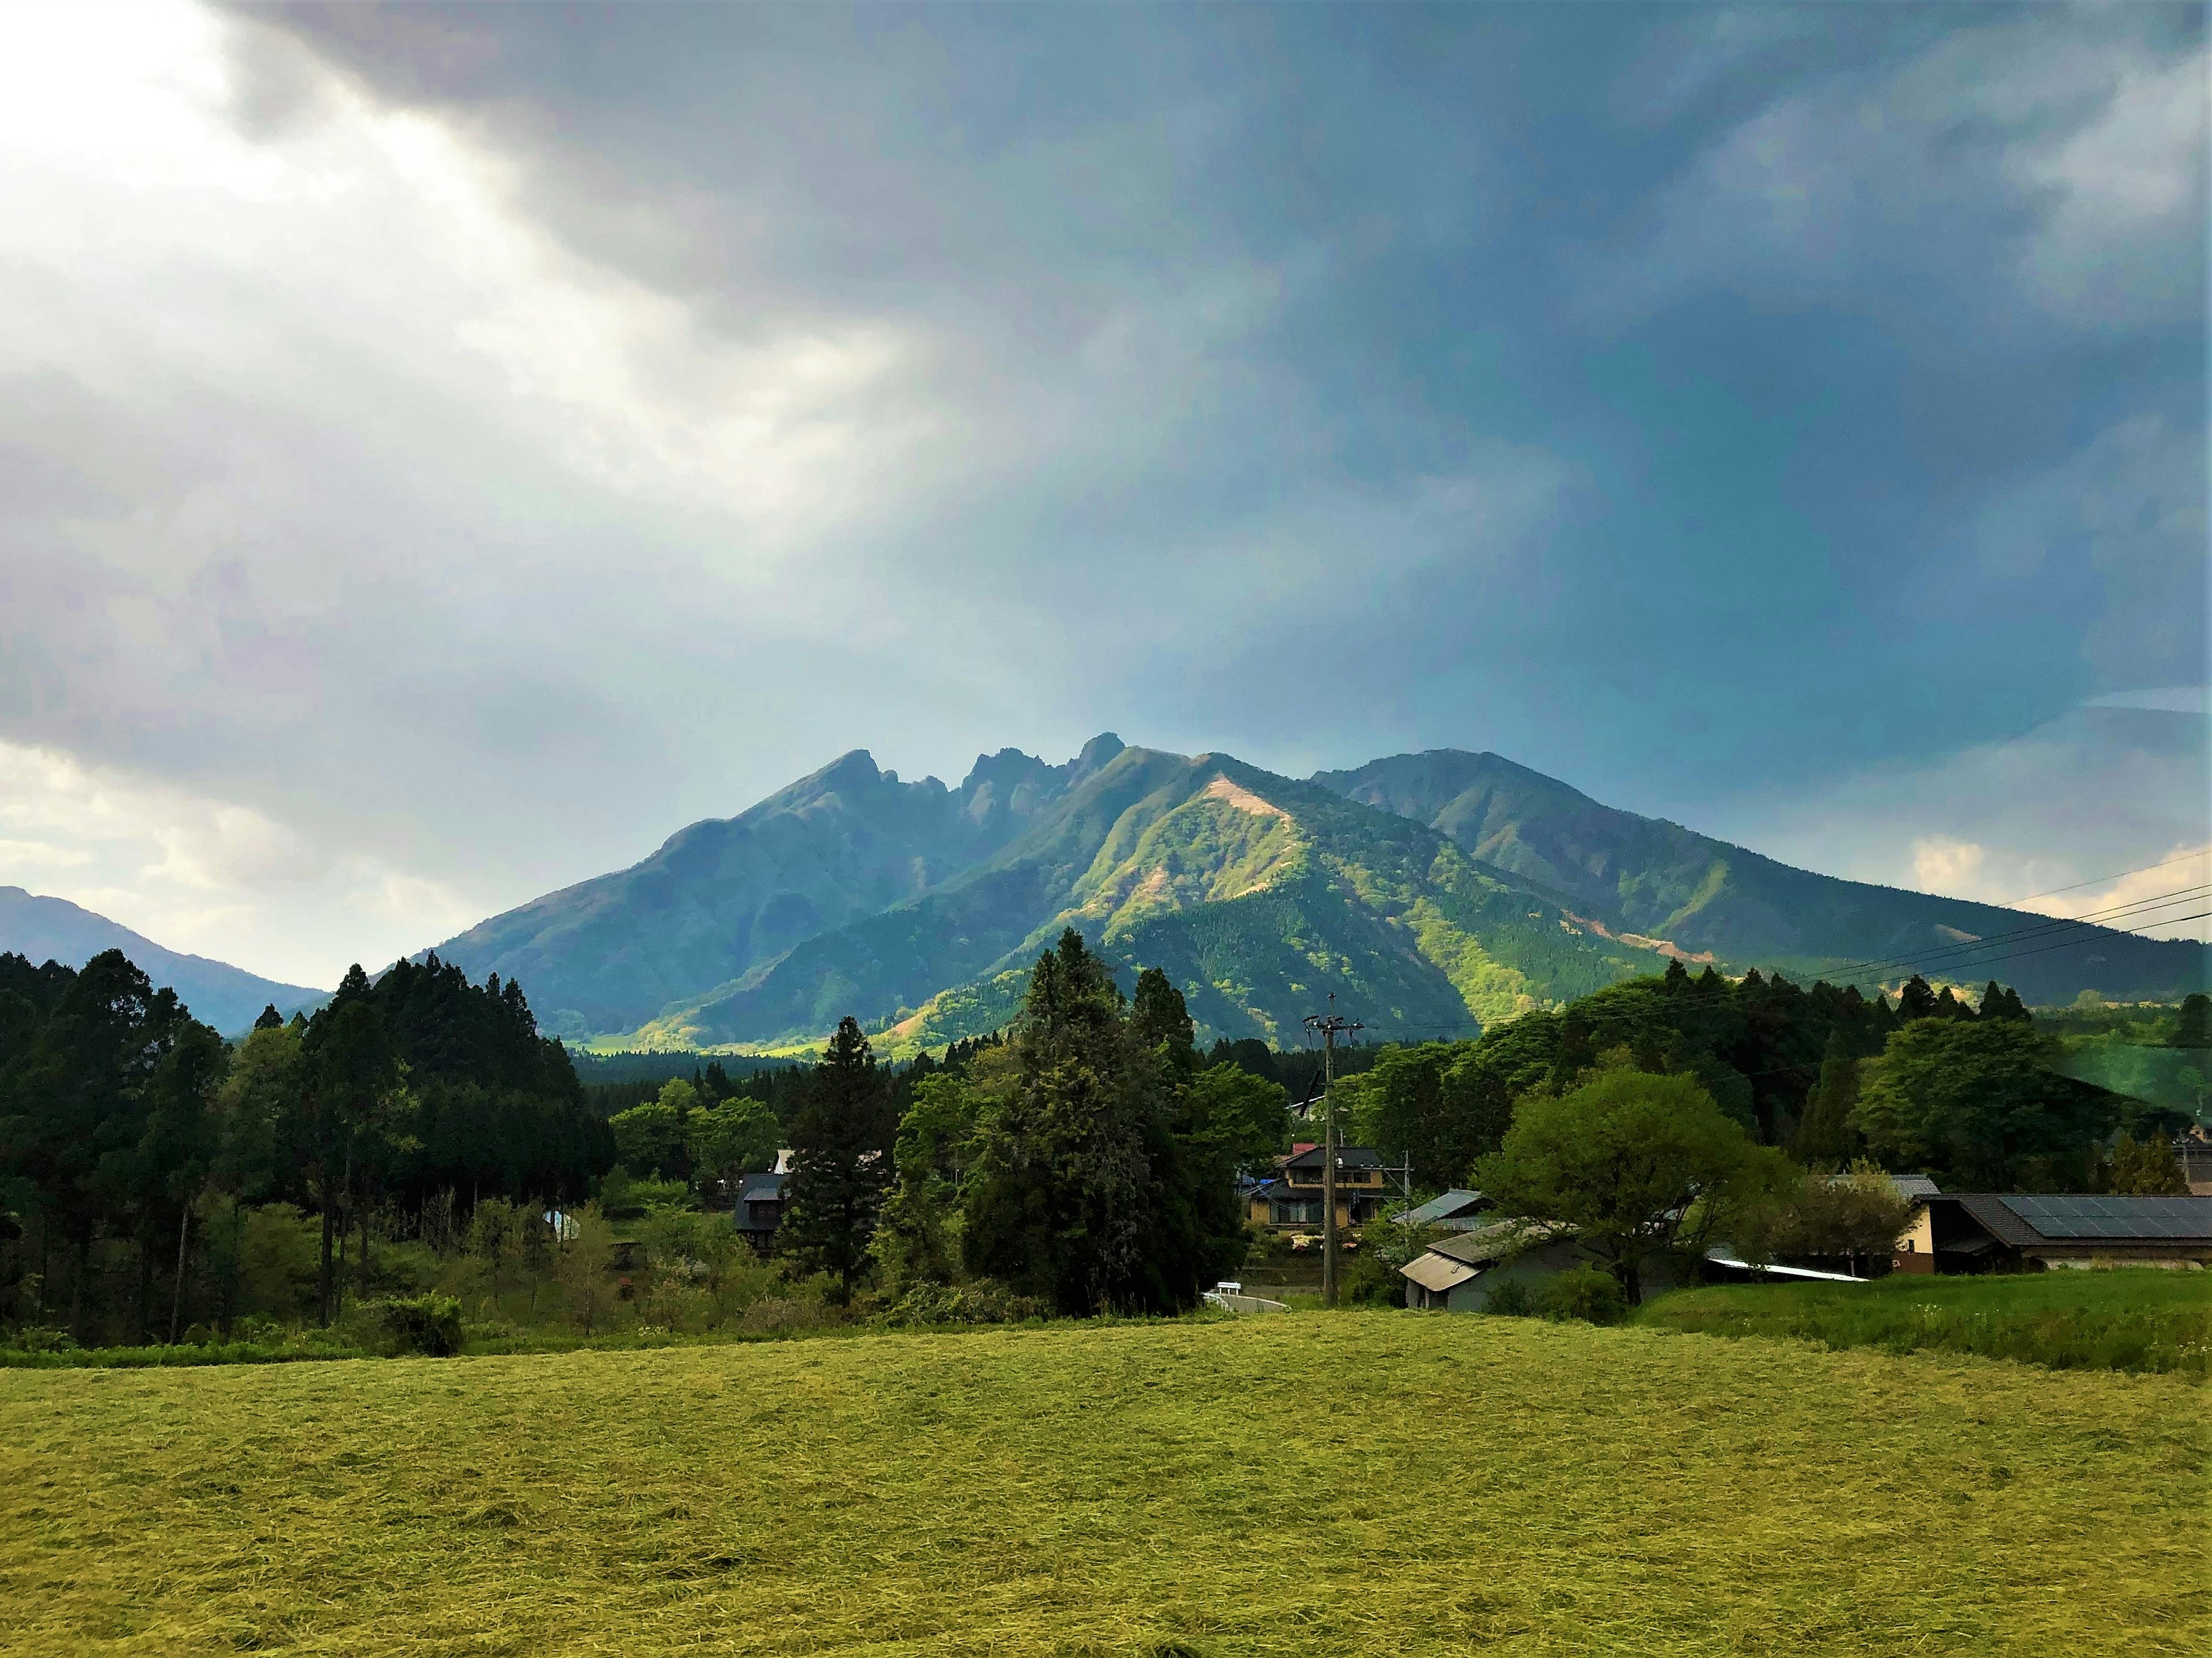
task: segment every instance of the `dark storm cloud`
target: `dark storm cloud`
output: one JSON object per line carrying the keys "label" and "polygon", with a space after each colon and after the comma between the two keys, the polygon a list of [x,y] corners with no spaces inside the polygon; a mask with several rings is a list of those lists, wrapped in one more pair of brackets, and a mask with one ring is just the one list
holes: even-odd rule
{"label": "dark storm cloud", "polygon": [[[1808,798],[1855,824],[1863,865],[1907,874],[1917,835],[1960,835],[1949,794],[1966,766],[2012,839],[2103,859],[2091,829],[2036,814],[2035,796],[2110,774],[2116,722],[2068,721],[2083,701],[2203,681],[2204,29],[2195,9],[1947,9],[393,7],[153,12],[174,39],[72,45],[69,152],[27,128],[0,288],[6,306],[0,737],[228,803],[380,884],[441,883],[449,908],[493,908],[636,854],[686,817],[732,811],[847,746],[945,773],[1006,741],[1063,754],[1095,730],[1299,768],[1431,744],[1497,748],[1624,805],[1796,835]],[[2137,743],[2157,824],[2185,821],[2205,793],[2202,738]],[[336,938],[345,918],[265,922]],[[433,927],[395,897],[391,928]]]}

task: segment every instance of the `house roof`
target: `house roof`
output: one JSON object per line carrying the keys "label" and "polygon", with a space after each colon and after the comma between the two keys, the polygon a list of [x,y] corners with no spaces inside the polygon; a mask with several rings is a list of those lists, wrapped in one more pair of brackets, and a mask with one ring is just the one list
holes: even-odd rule
{"label": "house roof", "polygon": [[1418,1226],[1433,1225],[1462,1218],[1484,1205],[1483,1194],[1478,1191],[1454,1189],[1402,1213],[1396,1218],[1402,1224]]}
{"label": "house roof", "polygon": [[738,1195],[738,1201],[749,1202],[776,1200],[782,1197],[789,1178],[788,1175],[778,1172],[749,1174],[742,1177]]}
{"label": "house roof", "polygon": [[2100,1194],[1952,1193],[1936,1200],[1954,1202],[1996,1240],[2015,1248],[2057,1242],[2212,1243],[2212,1196],[2154,1196]]}
{"label": "house roof", "polygon": [[1465,1264],[1480,1266],[1498,1260],[1528,1247],[1571,1235],[1571,1229],[1512,1218],[1486,1225],[1458,1236],[1443,1239],[1430,1246],[1430,1253]]}
{"label": "house roof", "polygon": [[1400,1269],[1402,1275],[1433,1293],[1442,1294],[1479,1276],[1481,1268],[1449,1259],[1432,1250],[1424,1254]]}
{"label": "house roof", "polygon": [[[1379,1155],[1373,1148],[1355,1146],[1340,1146],[1337,1151],[1337,1164],[1339,1168],[1366,1168],[1379,1167]],[[1316,1145],[1305,1146],[1303,1150],[1294,1149],[1291,1154],[1279,1160],[1278,1167],[1286,1169],[1293,1168],[1321,1168],[1323,1161],[1322,1148]]]}
{"label": "house roof", "polygon": [[1889,1175],[1891,1185],[1899,1197],[1917,1200],[1942,1194],[1936,1181],[1923,1174],[1904,1174]]}

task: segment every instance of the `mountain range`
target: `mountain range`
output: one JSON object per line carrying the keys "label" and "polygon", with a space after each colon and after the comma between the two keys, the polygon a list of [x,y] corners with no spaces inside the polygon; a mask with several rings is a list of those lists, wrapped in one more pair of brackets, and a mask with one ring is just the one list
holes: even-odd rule
{"label": "mountain range", "polygon": [[1383,1039],[1457,1034],[1665,966],[1666,958],[1892,986],[1916,968],[1939,980],[2006,979],[2033,1003],[2069,1000],[2085,988],[2119,999],[2174,996],[2206,983],[2207,947],[2093,928],[2055,929],[2047,917],[1806,872],[1684,828],[1602,805],[1565,784],[1494,755],[1439,750],[1292,780],[1215,753],[1189,756],[1126,745],[1109,732],[1057,767],[1012,749],[981,757],[961,786],[902,781],[856,750],[732,818],[692,823],[632,868],[585,881],[490,919],[435,949],[471,974],[520,978],[547,1029],[644,1047],[772,1046],[805,1041],[850,1011],[900,1052],[1003,1024],[1036,951],[1069,925],[1125,967],[1164,966],[1208,1035],[1286,1041],[1328,995]]}
{"label": "mountain range", "polygon": [[196,1017],[229,1035],[243,1031],[271,1003],[283,1014],[316,1009],[329,999],[329,993],[264,979],[219,961],[173,951],[115,922],[66,901],[0,886],[0,950],[21,954],[36,964],[54,959],[76,969],[107,949],[119,949],[159,987],[171,987]]}

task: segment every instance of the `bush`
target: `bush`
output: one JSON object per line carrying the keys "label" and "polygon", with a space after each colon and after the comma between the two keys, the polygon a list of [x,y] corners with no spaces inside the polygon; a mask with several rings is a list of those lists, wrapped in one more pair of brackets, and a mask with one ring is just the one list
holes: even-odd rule
{"label": "bush", "polygon": [[1014,1293],[1003,1284],[990,1279],[958,1285],[920,1283],[913,1285],[876,1316],[878,1322],[892,1326],[974,1325],[1016,1323],[1048,1316],[1053,1309],[1042,1300]]}
{"label": "bush", "polygon": [[373,1333],[374,1345],[388,1356],[412,1354],[445,1357],[459,1352],[462,1344],[461,1303],[454,1297],[430,1294],[412,1297],[393,1298],[365,1303],[358,1309],[361,1320]]}
{"label": "bush", "polygon": [[1577,1320],[1599,1324],[1617,1323],[1627,1312],[1626,1301],[1617,1281],[1610,1273],[1594,1266],[1580,1266],[1557,1274],[1546,1284],[1537,1303],[1545,1316],[1556,1321]]}
{"label": "bush", "polygon": [[1536,1299],[1525,1280],[1510,1279],[1494,1286],[1486,1298],[1483,1310],[1489,1314],[1510,1316],[1532,1316],[1537,1312]]}
{"label": "bush", "polygon": [[62,1351],[75,1348],[77,1345],[72,1337],[64,1330],[38,1326],[27,1326],[14,1332],[8,1340],[8,1345],[16,1351],[36,1353]]}

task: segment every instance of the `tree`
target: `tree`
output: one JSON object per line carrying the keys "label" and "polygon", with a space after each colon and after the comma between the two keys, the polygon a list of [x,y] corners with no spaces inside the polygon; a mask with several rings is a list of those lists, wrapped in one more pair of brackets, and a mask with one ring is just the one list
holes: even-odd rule
{"label": "tree", "polygon": [[1286,1091],[1279,1084],[1231,1065],[1215,1065],[1199,1071],[1181,1090],[1179,1114],[1189,1138],[1216,1152],[1231,1171],[1255,1175],[1267,1169],[1288,1144],[1290,1124]]}
{"label": "tree", "polygon": [[924,1078],[915,1085],[912,1101],[896,1128],[894,1153],[896,1182],[886,1199],[872,1249],[894,1287],[909,1281],[951,1282],[960,1263],[960,1193],[971,1160],[982,1101],[967,1076],[942,1072]]}
{"label": "tree", "polygon": [[1012,1076],[981,1119],[961,1212],[963,1265],[1080,1316],[1109,1308],[1165,1311],[1193,1303],[1202,1279],[1234,1264],[1245,1247],[1225,1156],[1201,1138],[1159,1065],[1158,1048],[1171,1045],[1180,996],[1161,975],[1150,1019],[1170,1038],[1147,1049],[1106,967],[1072,927],[1038,960],[1008,1041]]}
{"label": "tree", "polygon": [[1735,1240],[1748,1260],[1843,1260],[1855,1274],[1865,1260],[1889,1256],[1913,1208],[1877,1163],[1862,1159],[1841,1174],[1820,1166],[1793,1179],[1767,1212],[1750,1216]]}
{"label": "tree", "polygon": [[2180,1048],[2201,1049],[2212,1048],[2212,997],[2200,992],[2187,995],[2180,1005],[2176,1031],[2172,1040],[2172,1046]]}
{"label": "tree", "polygon": [[814,1270],[836,1276],[840,1295],[848,1300],[865,1263],[878,1213],[893,1176],[893,1144],[896,1130],[890,1091],[855,1018],[843,1017],[825,1049],[791,1128],[792,1163],[788,1206],[777,1234],[779,1248]]}
{"label": "tree", "polygon": [[721,1099],[691,1114],[688,1123],[687,1146],[690,1165],[702,1185],[716,1180],[733,1191],[742,1174],[769,1169],[783,1143],[783,1128],[773,1108],[760,1100],[740,1096]]}
{"label": "tree", "polygon": [[633,1174],[688,1181],[690,1173],[688,1144],[690,1119],[702,1108],[698,1090],[688,1081],[672,1078],[663,1085],[657,1097],[613,1116],[609,1124],[622,1164]]}
{"label": "tree", "polygon": [[1931,987],[1923,977],[1916,973],[1899,991],[1898,1004],[1899,1017],[1907,1023],[1935,1017],[1938,1012],[1937,999]]}
{"label": "tree", "polygon": [[1152,1054],[1170,1082],[1178,1083],[1188,1080],[1198,1069],[1194,1023],[1188,1013],[1185,999],[1160,968],[1144,969],[1137,979],[1130,1015],[1132,1034],[1139,1047]]}
{"label": "tree", "polygon": [[562,1213],[561,1235],[554,1240],[556,1250],[554,1272],[567,1297],[571,1315],[583,1335],[588,1337],[613,1315],[618,1298],[617,1285],[611,1280],[614,1232],[594,1203]]}
{"label": "tree", "polygon": [[2109,1189],[2115,1193],[2152,1195],[2186,1195],[2190,1189],[2185,1171],[2169,1140],[2155,1135],[2140,1143],[2124,1130],[2116,1142],[2108,1173]]}
{"label": "tree", "polygon": [[1339,1085],[1349,1097],[1355,1132],[1391,1157],[1410,1161],[1413,1182],[1433,1190],[1462,1184],[1477,1158],[1497,1149],[1511,1116],[1511,1084],[1488,1053],[1462,1044],[1431,1042],[1409,1048],[1387,1047],[1370,1070]]}
{"label": "tree", "polygon": [[1504,1213],[1546,1226],[1569,1229],[1583,1254],[1612,1272],[1631,1305],[1640,1303],[1644,1261],[1664,1253],[1701,1254],[1710,1239],[1734,1226],[1788,1178],[1779,1154],[1755,1145],[1692,1077],[1609,1071],[1563,1096],[1525,1099],[1499,1150],[1478,1165],[1477,1180]]}
{"label": "tree", "polygon": [[143,1155],[149,1116],[164,1089],[156,1082],[180,1040],[196,1042],[197,1026],[170,989],[159,989],[118,950],[94,956],[80,972],[22,974],[8,1019],[18,1032],[15,1051],[0,1058],[0,1169],[27,1181],[72,1248],[70,1328],[82,1338],[82,1293],[94,1238],[104,1229],[137,1235],[140,1247],[139,1325],[144,1326],[150,1266],[149,1227],[161,1195],[161,1175]]}
{"label": "tree", "polygon": [[307,1023],[301,1050],[301,1087],[287,1123],[286,1150],[322,1223],[319,1266],[319,1319],[326,1327],[337,1315],[337,1287],[333,1276],[333,1245],[340,1214],[358,1200],[374,1159],[392,1148],[387,1137],[403,1105],[401,1068],[368,977],[357,963],[350,968],[331,1000]]}
{"label": "tree", "polygon": [[1859,1091],[1859,1062],[1850,1054],[1850,1043],[1840,1026],[1831,1032],[1815,1087],[1808,1100],[1793,1148],[1799,1161],[1810,1165],[1838,1166],[1852,1157],[1859,1137],[1851,1121]]}
{"label": "tree", "polygon": [[1891,1035],[1881,1054],[1864,1067],[1861,1097],[1851,1118],[1875,1158],[1890,1168],[1924,1168],[1979,1190],[2046,1189],[2085,1179],[2094,1149],[2121,1120],[2122,1096],[2051,1070],[2056,1045],[2017,1020],[1926,1020],[1911,1023]]}

